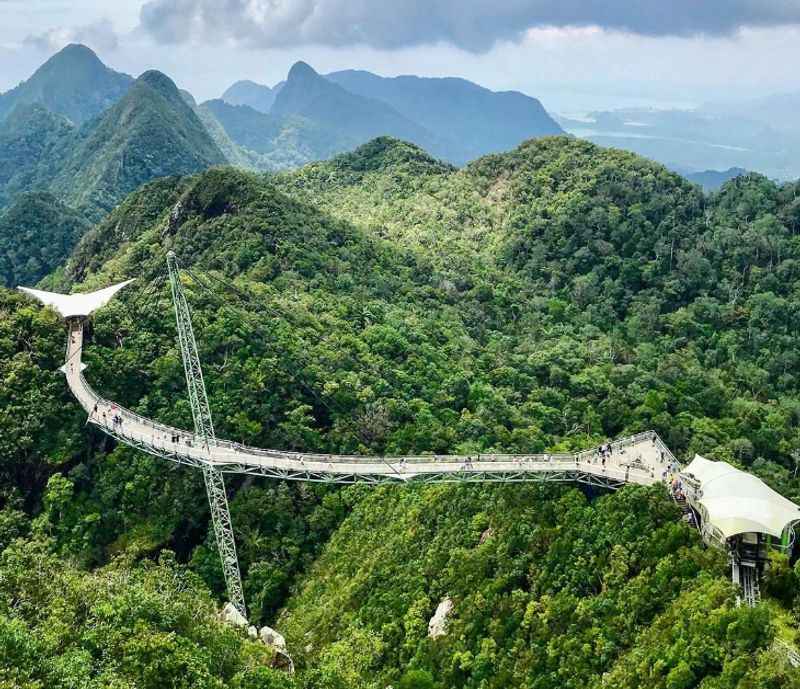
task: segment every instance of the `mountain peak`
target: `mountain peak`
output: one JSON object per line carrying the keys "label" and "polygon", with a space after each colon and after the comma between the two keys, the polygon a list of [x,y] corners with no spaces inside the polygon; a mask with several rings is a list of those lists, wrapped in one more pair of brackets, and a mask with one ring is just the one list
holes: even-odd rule
{"label": "mountain peak", "polygon": [[0,97],[0,119],[2,119],[18,104],[39,103],[56,113],[66,116],[73,122],[78,124],[94,117],[121,98],[133,81],[131,77],[108,68],[90,48],[81,44],[69,44],[53,55],[32,74],[30,78]]}
{"label": "mountain peak", "polygon": [[257,88],[271,90],[269,86],[255,82],[251,80],[240,80],[233,83],[229,90],[237,88]]}
{"label": "mountain peak", "polygon": [[78,43],[70,43],[52,56],[49,61],[61,58],[80,59],[89,60],[98,63],[102,65],[102,62],[94,51],[86,45]]}
{"label": "mountain peak", "polygon": [[318,73],[309,65],[306,62],[298,61],[291,67],[286,81],[295,81],[319,77]]}
{"label": "mountain peak", "polygon": [[392,168],[405,167],[414,170],[415,174],[428,174],[452,172],[455,168],[449,164],[436,160],[418,145],[389,136],[379,136],[348,153],[341,154],[334,159],[333,163],[339,167],[348,168],[355,172],[365,172],[385,170]]}
{"label": "mountain peak", "polygon": [[275,98],[275,92],[268,86],[248,80],[240,80],[231,85],[222,95],[221,99],[226,102],[232,105],[247,105],[258,111],[268,114]]}
{"label": "mountain peak", "polygon": [[86,79],[95,78],[101,78],[104,73],[111,71],[100,59],[94,51],[82,44],[73,43],[67,45],[53,55],[34,73],[29,81],[33,82],[39,79],[63,79],[67,80],[82,76]]}
{"label": "mountain peak", "polygon": [[166,74],[157,70],[148,70],[140,75],[136,82],[148,84],[151,87],[164,93],[175,94],[180,94],[176,85]]}

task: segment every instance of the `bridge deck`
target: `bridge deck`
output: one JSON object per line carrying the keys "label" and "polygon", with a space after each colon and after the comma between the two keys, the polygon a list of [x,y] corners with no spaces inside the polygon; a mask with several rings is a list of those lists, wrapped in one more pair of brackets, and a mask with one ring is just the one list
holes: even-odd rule
{"label": "bridge deck", "polygon": [[[575,481],[614,488],[629,483],[648,485],[661,481],[663,472],[676,460],[654,431],[643,433],[611,442],[611,453],[604,465],[597,448],[573,454],[544,454],[522,455],[497,454],[393,456],[389,457],[333,455],[260,449],[218,439],[208,445],[188,431],[161,424],[141,416],[99,396],[82,375],[83,320],[71,318],[64,371],[71,391],[89,415],[89,422],[121,441],[148,453],[180,463],[195,466],[210,464],[227,473],[243,473],[297,480],[348,483],[358,482],[453,481]],[[114,423],[114,417],[120,417],[121,423]]]}

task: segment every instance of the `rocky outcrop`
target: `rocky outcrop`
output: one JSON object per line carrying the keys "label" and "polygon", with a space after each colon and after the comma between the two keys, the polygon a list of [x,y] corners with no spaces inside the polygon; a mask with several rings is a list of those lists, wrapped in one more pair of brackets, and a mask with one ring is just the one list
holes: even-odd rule
{"label": "rocky outcrop", "polygon": [[263,626],[259,632],[259,638],[264,644],[271,647],[280,652],[285,654],[287,653],[286,644],[284,636],[268,626]]}
{"label": "rocky outcrop", "polygon": [[220,613],[221,620],[226,623],[238,628],[245,629],[249,626],[248,621],[236,608],[232,603],[227,602]]}
{"label": "rocky outcrop", "polygon": [[267,626],[263,626],[258,633],[258,638],[267,646],[275,651],[272,666],[290,673],[294,673],[294,665],[293,660],[288,652],[284,636],[275,630]]}
{"label": "rocky outcrop", "polygon": [[439,604],[434,614],[430,620],[428,626],[428,636],[433,639],[439,638],[447,633],[447,625],[448,617],[453,608],[453,603],[449,596],[443,599]]}

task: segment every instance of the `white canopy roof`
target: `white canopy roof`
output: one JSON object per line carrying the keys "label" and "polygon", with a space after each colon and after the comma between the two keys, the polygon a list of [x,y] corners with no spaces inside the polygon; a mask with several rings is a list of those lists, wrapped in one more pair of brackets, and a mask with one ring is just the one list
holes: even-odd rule
{"label": "white canopy roof", "polygon": [[132,279],[91,293],[66,295],[24,287],[18,287],[18,289],[34,297],[43,303],[53,307],[63,318],[86,316],[108,303],[113,296],[124,287],[134,281]]}
{"label": "white canopy roof", "polygon": [[683,471],[683,475],[690,474],[700,482],[701,495],[696,501],[705,507],[710,522],[721,531],[726,539],[741,533],[752,532],[766,533],[780,538],[786,526],[800,519],[800,508],[772,489],[759,479],[724,462],[714,462],[697,455]]}

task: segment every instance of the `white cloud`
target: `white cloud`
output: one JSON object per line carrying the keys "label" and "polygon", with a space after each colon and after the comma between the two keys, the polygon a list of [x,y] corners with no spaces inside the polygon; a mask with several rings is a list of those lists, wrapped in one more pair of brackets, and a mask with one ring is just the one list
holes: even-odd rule
{"label": "white cloud", "polygon": [[177,44],[195,40],[229,40],[240,45],[265,49],[315,44],[339,47],[360,44],[387,50],[446,42],[470,52],[485,52],[500,41],[520,41],[531,28],[566,27],[595,27],[646,36],[666,36],[731,35],[745,27],[772,27],[800,23],[800,0],[467,0],[394,0],[388,3],[369,0],[149,0],[141,8],[141,25],[155,40],[167,44]]}
{"label": "white cloud", "polygon": [[101,19],[92,23],[76,27],[53,28],[38,34],[31,34],[24,39],[24,44],[34,48],[44,53],[50,53],[58,50],[70,43],[80,43],[86,45],[96,51],[106,53],[114,51],[119,47],[119,38],[110,20],[106,19]]}

